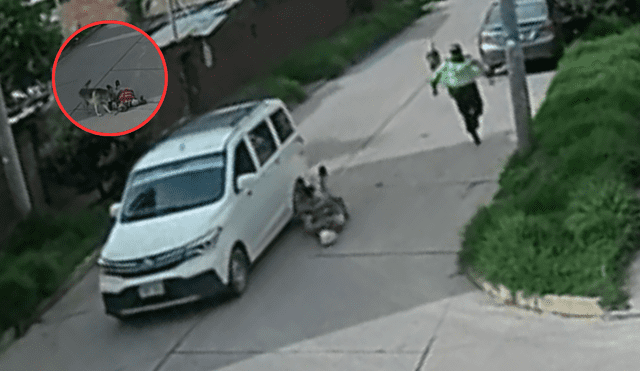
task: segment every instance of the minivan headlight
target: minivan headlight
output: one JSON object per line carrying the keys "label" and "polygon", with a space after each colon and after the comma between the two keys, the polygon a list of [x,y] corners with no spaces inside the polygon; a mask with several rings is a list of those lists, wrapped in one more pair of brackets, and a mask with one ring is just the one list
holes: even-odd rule
{"label": "minivan headlight", "polygon": [[222,227],[216,227],[211,230],[201,237],[186,245],[185,250],[185,257],[188,258],[201,255],[205,251],[215,248],[217,244],[220,234],[222,230]]}
{"label": "minivan headlight", "polygon": [[537,36],[540,37],[544,37],[553,36],[554,34],[554,27],[552,23],[548,22],[541,26],[537,31]]}
{"label": "minivan headlight", "polygon": [[480,41],[481,45],[494,46],[499,46],[500,44],[500,35],[499,35],[495,33],[483,32],[480,36]]}

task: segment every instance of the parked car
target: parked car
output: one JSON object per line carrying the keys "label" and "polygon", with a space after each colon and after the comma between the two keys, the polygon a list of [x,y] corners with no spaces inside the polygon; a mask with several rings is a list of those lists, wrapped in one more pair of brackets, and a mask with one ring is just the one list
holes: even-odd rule
{"label": "parked car", "polygon": [[111,206],[111,214],[116,220],[98,260],[100,289],[107,314],[121,318],[137,313],[190,302],[224,291],[240,296],[247,287],[249,267],[294,216],[293,192],[296,178],[309,170],[303,147],[304,141],[297,131],[290,114],[283,102],[274,98],[215,110],[195,119],[155,146],[136,163],[129,175],[121,201]]}
{"label": "parked car", "polygon": [[[515,9],[520,40],[526,60],[547,59],[557,58],[562,53],[562,16],[544,0],[517,0]],[[502,23],[499,1],[495,1],[489,6],[478,34],[479,53],[483,62],[493,71],[506,64],[506,55],[505,51],[507,34]]]}

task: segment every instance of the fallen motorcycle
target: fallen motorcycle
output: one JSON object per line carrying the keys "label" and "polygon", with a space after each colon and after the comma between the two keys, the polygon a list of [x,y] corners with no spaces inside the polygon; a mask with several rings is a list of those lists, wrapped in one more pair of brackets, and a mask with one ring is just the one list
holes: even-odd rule
{"label": "fallen motorcycle", "polygon": [[294,201],[296,217],[303,222],[305,232],[318,238],[321,244],[326,247],[333,245],[337,241],[338,235],[343,229],[349,216],[346,204],[342,198],[334,196],[326,189],[325,185],[327,174],[325,166],[321,166],[319,170],[320,186],[315,186],[309,184],[301,177],[297,178]]}

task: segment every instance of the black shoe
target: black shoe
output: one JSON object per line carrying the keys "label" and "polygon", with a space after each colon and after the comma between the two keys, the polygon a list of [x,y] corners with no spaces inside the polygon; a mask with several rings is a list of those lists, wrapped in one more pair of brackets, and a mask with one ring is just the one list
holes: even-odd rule
{"label": "black shoe", "polygon": [[475,131],[471,133],[474,142],[478,147],[481,143],[481,141],[477,133]]}

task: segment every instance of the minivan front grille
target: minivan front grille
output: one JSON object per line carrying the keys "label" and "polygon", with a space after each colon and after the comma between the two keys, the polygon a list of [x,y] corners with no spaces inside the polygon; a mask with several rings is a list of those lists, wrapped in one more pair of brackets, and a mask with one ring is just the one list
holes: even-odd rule
{"label": "minivan front grille", "polygon": [[101,264],[105,274],[123,277],[133,277],[146,275],[170,269],[178,265],[187,260],[190,256],[186,254],[186,248],[179,248],[155,255],[137,259],[116,261],[112,260],[102,259]]}

